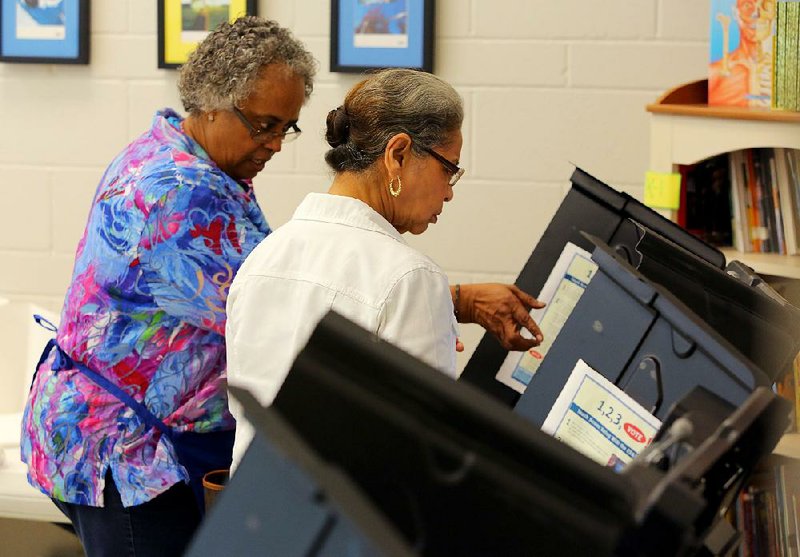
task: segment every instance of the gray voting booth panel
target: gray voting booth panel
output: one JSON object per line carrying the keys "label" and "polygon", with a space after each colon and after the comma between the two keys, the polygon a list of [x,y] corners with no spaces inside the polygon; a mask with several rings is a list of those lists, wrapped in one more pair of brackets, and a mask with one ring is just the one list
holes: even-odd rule
{"label": "gray voting booth panel", "polygon": [[696,387],[702,387],[737,407],[759,386],[767,386],[772,382],[763,371],[755,366],[666,289],[650,281],[622,259],[603,243],[595,239],[596,246],[592,255],[598,269],[515,408],[516,412],[541,426],[579,358],[583,360],[663,420],[670,407]]}
{"label": "gray voting booth panel", "polygon": [[636,493],[630,482],[542,432],[470,385],[459,383],[333,312],[322,320],[292,368],[272,405],[322,459],[347,474],[403,535],[419,555],[474,557],[493,555],[524,557],[532,555],[610,556],[619,541],[632,525]]}
{"label": "gray voting booth panel", "polygon": [[[639,262],[636,247],[639,240],[639,230],[635,224],[642,224],[682,247],[695,256],[720,269],[725,266],[725,257],[721,252],[639,202],[627,194],[615,190],[580,168],[576,168],[571,178],[572,186],[514,283],[534,296],[538,294],[566,244],[570,242],[591,252],[593,245],[583,234],[587,233],[605,242],[635,265]],[[511,407],[519,397],[517,392],[496,380],[495,376],[507,353],[492,335],[485,334],[461,375],[461,380],[473,384],[489,395]]]}
{"label": "gray voting booth panel", "polygon": [[[522,556],[661,557],[696,554],[716,538],[722,503],[732,499],[758,459],[771,451],[787,424],[788,404],[766,389],[759,389],[729,416],[708,410],[707,393],[675,417],[709,427],[703,436],[678,459],[637,460],[618,475],[554,439],[471,386],[454,381],[333,312],[322,320],[293,366],[272,408],[265,411],[248,392],[232,388],[259,436],[206,519],[190,550],[189,557],[228,555],[333,556]],[[658,434],[652,448],[667,456],[676,438],[671,430]],[[718,546],[730,547],[731,528]],[[402,533],[408,546],[397,540],[396,532]]]}
{"label": "gray voting booth panel", "polygon": [[[735,261],[726,265],[722,254],[624,194],[617,192],[578,169],[573,176],[573,187],[517,280],[517,285],[533,294],[539,291],[556,258],[568,240],[590,251],[594,246],[581,229],[609,245],[613,251],[651,281],[661,285],[693,311],[696,316],[728,342],[773,380],[782,373],[789,371],[800,348],[800,312],[780,296],[749,268]],[[462,378],[512,406],[520,396],[494,378],[506,354],[495,340],[486,335],[465,368]],[[607,227],[615,223],[613,232]]]}
{"label": "gray voting booth panel", "polygon": [[641,256],[636,269],[649,280],[665,287],[709,327],[725,339],[767,375],[770,380],[774,380],[783,373],[790,372],[795,358],[800,349],[800,311],[780,296],[755,273],[740,262],[734,261],[728,264],[724,272],[700,259],[673,242],[649,229],[641,227],[641,237],[636,249]]}
{"label": "gray voting booth panel", "polygon": [[241,404],[257,433],[235,473],[208,514],[186,553],[186,557],[249,557],[260,555],[287,557],[412,557],[418,554],[409,549],[395,529],[348,478],[325,464],[273,410],[262,408],[249,392],[231,386],[231,391]]}

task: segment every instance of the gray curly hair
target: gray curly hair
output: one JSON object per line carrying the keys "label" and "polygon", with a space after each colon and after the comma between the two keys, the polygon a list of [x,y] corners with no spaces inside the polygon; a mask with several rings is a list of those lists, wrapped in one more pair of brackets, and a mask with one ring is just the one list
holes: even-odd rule
{"label": "gray curly hair", "polygon": [[354,86],[347,94],[343,105],[331,111],[327,118],[326,139],[331,148],[325,155],[326,163],[336,172],[360,172],[369,168],[382,154],[390,138],[399,133],[407,133],[413,141],[412,150],[418,156],[424,155],[424,148],[433,148],[445,144],[450,134],[461,127],[464,116],[463,101],[452,86],[437,76],[421,71],[406,69],[388,69],[374,73]]}
{"label": "gray curly hair", "polygon": [[294,38],[289,30],[280,26],[277,22],[254,16],[244,16],[231,23],[227,22],[220,25],[205,38],[191,54],[180,70],[178,88],[184,108],[190,113],[201,111],[224,110],[240,105],[251,93],[260,71],[264,66],[275,63],[285,64],[294,74],[303,78],[305,83],[305,98],[308,99],[313,89],[313,80],[317,67],[315,59],[300,41]]}

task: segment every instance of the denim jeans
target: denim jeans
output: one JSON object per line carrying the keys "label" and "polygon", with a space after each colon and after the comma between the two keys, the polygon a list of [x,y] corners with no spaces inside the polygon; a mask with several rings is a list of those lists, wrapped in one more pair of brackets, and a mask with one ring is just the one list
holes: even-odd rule
{"label": "denim jeans", "polygon": [[177,557],[182,556],[200,522],[200,516],[192,489],[185,483],[177,483],[167,491],[148,502],[137,506],[124,508],[110,473],[106,477],[104,493],[104,507],[96,507],[53,501],[56,505],[70,520],[82,544],[87,557]]}

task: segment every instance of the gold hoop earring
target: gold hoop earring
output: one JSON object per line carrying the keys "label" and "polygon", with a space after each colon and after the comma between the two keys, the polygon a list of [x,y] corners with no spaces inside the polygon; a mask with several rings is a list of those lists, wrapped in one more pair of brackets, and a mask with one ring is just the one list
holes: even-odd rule
{"label": "gold hoop earring", "polygon": [[402,188],[402,183],[399,175],[396,177],[397,183],[397,187],[395,190],[393,184],[394,184],[395,178],[392,178],[388,184],[389,193],[395,198],[399,196],[401,192]]}

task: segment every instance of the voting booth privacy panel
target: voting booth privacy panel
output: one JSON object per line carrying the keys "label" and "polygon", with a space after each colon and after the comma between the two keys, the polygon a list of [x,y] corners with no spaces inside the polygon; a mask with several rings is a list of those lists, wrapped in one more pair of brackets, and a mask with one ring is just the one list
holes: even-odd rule
{"label": "voting booth privacy panel", "polygon": [[256,555],[272,555],[284,557],[318,556],[323,557],[410,557],[414,554],[392,524],[383,515],[342,472],[326,464],[274,410],[262,408],[250,392],[232,387],[231,391],[240,402],[257,433],[230,482],[211,508],[203,525],[188,549],[186,557],[250,557]]}
{"label": "voting booth privacy panel", "polygon": [[[736,545],[738,535],[722,516],[760,458],[771,452],[788,424],[789,404],[766,388],[798,352],[799,313],[745,266],[726,262],[721,253],[630,198],[576,168],[572,188],[516,282],[534,295],[543,287],[568,242],[589,251],[592,275],[521,396],[495,379],[508,354],[492,339],[485,337],[457,382],[332,312],[322,320],[297,359],[270,409],[262,409],[247,392],[231,388],[257,431],[256,439],[192,544],[190,557],[213,555],[498,555],[619,556],[728,555]],[[663,421],[651,444],[617,474],[538,429],[580,358]]]}
{"label": "voting booth privacy panel", "polygon": [[[713,357],[731,360],[747,360],[756,370],[750,379],[739,377],[744,386],[730,401],[737,405],[754,385],[772,382],[776,376],[790,368],[793,359],[800,349],[800,312],[784,300],[750,269],[738,262],[727,263],[722,253],[622,192],[618,192],[577,167],[573,174],[571,188],[516,281],[518,286],[534,295],[538,295],[567,243],[571,243],[590,252],[605,251],[606,268],[597,274],[613,278],[621,287],[616,298],[593,300],[598,308],[617,312],[614,319],[603,323],[607,336],[595,336],[584,341],[603,343],[598,346],[587,346],[578,342],[562,329],[554,343],[572,342],[573,354],[581,357],[582,350],[615,352],[625,346],[625,353],[611,354],[616,369],[603,370],[605,361],[583,357],[587,363],[614,381],[631,379],[621,370],[641,364],[647,368],[657,366],[662,378],[673,373],[686,375],[675,367],[665,368],[663,361],[676,358],[682,349],[688,358],[694,351],[695,341],[689,333],[678,328],[669,333],[675,339],[683,337],[684,348],[666,343],[653,347],[650,360],[633,362],[638,355],[630,335],[641,340],[651,334],[648,328],[636,330],[639,326],[659,322],[657,318],[647,318],[635,325],[628,321],[622,307],[641,306],[629,316],[633,320],[649,303],[638,294],[644,288],[663,300],[646,311],[658,313],[663,308],[676,319],[667,320],[675,327],[677,320],[689,323],[702,338],[713,337],[722,351]],[[521,394],[497,379],[498,371],[508,355],[492,336],[485,335],[460,377],[509,406],[516,405]],[[611,290],[589,286],[563,326],[580,319],[594,324],[605,313],[592,315],[583,297],[611,295]],[[552,346],[529,384],[546,382],[545,371],[555,365],[568,374],[571,369],[569,361],[555,362]],[[693,385],[689,376],[683,383],[684,391],[663,392],[658,405],[662,413]],[[552,389],[561,389],[562,373],[552,379]],[[650,408],[654,394],[639,402]],[[710,378],[704,381],[713,393],[717,388]],[[719,389],[727,390],[725,378],[722,374]]]}
{"label": "voting booth privacy panel", "polygon": [[603,243],[596,240],[597,245],[591,256],[598,269],[515,407],[515,411],[541,426],[576,364],[581,359],[632,397],[652,414],[663,420],[672,405],[696,387],[703,387],[729,403],[732,409],[740,404],[759,386],[768,386],[773,381],[763,371],[752,364],[668,290],[646,278]]}
{"label": "voting booth privacy panel", "polygon": [[589,548],[608,554],[631,521],[632,496],[620,477],[582,457],[577,459],[572,449],[543,435],[502,406],[487,403],[486,396],[452,379],[333,313],[320,322],[306,349],[302,351],[272,405],[315,450],[321,458],[344,470],[392,521],[412,547],[420,547],[422,555],[529,555],[531,546],[545,554],[588,554]]}
{"label": "voting booth privacy panel", "polygon": [[[677,418],[709,427],[701,439],[687,439],[679,460],[667,456],[675,443],[670,431],[658,435],[653,445],[657,458],[634,460],[621,475],[596,463],[553,438],[471,385],[453,380],[332,312],[323,318],[295,362],[272,407],[263,410],[248,392],[231,387],[258,435],[201,528],[188,554],[192,557],[218,555],[487,556],[639,556],[694,555],[711,548],[709,534],[718,530],[723,503],[731,500],[759,457],[771,451],[788,422],[788,404],[766,389],[758,389],[732,415],[708,412],[707,391],[696,391],[700,404],[688,404]],[[732,536],[722,536],[720,547],[730,547]]]}

